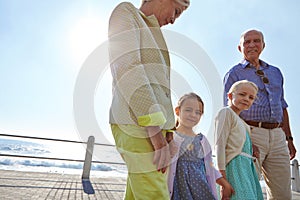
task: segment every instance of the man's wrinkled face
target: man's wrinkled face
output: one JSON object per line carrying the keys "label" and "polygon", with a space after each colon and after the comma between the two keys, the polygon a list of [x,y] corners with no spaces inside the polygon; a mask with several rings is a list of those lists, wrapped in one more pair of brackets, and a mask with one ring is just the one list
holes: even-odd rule
{"label": "man's wrinkled face", "polygon": [[243,54],[245,59],[250,61],[259,59],[259,57],[264,48],[265,44],[264,45],[263,37],[260,32],[254,31],[250,31],[246,33],[243,38],[241,38],[239,46],[239,51]]}

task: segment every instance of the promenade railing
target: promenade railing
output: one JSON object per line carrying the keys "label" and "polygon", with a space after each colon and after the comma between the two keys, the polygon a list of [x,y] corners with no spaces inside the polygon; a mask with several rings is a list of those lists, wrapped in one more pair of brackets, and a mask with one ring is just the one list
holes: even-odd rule
{"label": "promenade railing", "polygon": [[299,192],[300,192],[300,185],[299,170],[299,166],[297,158],[296,160],[295,158],[292,162],[291,167],[292,165],[292,173],[291,171],[292,177],[291,177],[292,179],[292,191]]}
{"label": "promenade railing", "polygon": [[82,162],[83,164],[82,179],[89,179],[92,163],[108,164],[115,165],[125,165],[125,163],[123,162],[112,162],[93,160],[93,150],[95,145],[113,147],[116,145],[100,143],[95,143],[95,139],[94,136],[89,136],[88,140],[87,142],[71,140],[58,139],[50,138],[37,137],[27,136],[16,135],[6,134],[1,134],[0,132],[0,137],[7,137],[24,139],[37,140],[43,140],[55,142],[73,143],[80,144],[84,144],[86,145],[86,149],[85,158],[83,159],[79,159],[63,158],[55,157],[41,156],[31,155],[11,154],[7,154],[0,152],[0,157],[15,157],[22,158],[37,159],[52,160],[61,161]]}
{"label": "promenade railing", "polygon": [[[94,136],[89,136],[88,141],[86,142],[70,140],[57,139],[49,138],[38,137],[26,136],[15,135],[5,134],[0,134],[0,136],[5,137],[9,137],[26,139],[39,140],[44,140],[56,142],[62,142],[71,143],[86,144],[86,151],[85,158],[83,159],[79,159],[59,158],[55,157],[33,156],[26,155],[8,154],[4,154],[0,152],[0,156],[15,157],[25,158],[40,159],[53,160],[64,161],[68,161],[83,162],[82,179],[83,180],[89,180],[89,179],[92,163],[110,164],[115,165],[125,165],[125,163],[123,162],[114,162],[96,161],[92,159],[93,157],[93,153],[94,147],[95,145],[106,146],[115,147],[115,145],[99,143],[95,143],[95,139]],[[292,167],[291,173],[292,191],[299,192],[300,192],[300,187],[299,168],[299,164],[297,159],[294,159],[291,164],[291,169]]]}

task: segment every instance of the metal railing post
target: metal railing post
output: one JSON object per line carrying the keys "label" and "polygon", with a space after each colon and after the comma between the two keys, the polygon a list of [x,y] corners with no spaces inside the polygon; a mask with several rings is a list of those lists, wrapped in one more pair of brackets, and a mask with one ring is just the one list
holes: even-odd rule
{"label": "metal railing post", "polygon": [[86,149],[86,153],[83,167],[82,179],[89,179],[91,167],[92,162],[92,158],[94,146],[94,142],[95,140],[94,136],[89,136]]}
{"label": "metal railing post", "polygon": [[292,163],[292,191],[299,192],[300,192],[300,185],[299,170],[299,165],[297,159],[294,159]]}

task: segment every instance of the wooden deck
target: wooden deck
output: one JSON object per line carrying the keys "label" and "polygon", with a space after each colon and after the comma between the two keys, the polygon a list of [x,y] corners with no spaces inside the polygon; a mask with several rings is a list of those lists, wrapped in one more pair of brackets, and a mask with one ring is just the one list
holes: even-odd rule
{"label": "wooden deck", "polygon": [[53,173],[25,172],[4,170],[0,170],[0,199],[3,200],[53,200],[70,200],[82,199],[93,200],[95,199],[100,200],[121,200],[125,191],[126,182],[125,178],[117,178],[113,177],[109,178],[103,178],[91,176],[90,181],[82,181],[80,175],[61,174]]}
{"label": "wooden deck", "polygon": [[[122,200],[125,191],[126,183],[126,179],[114,177],[104,178],[92,176],[90,177],[90,181],[81,181],[81,175],[76,175],[53,173],[27,172],[6,170],[0,170],[0,199],[3,200],[78,200],[95,200],[93,199],[102,200]],[[300,200],[300,193],[293,192],[293,200]]]}

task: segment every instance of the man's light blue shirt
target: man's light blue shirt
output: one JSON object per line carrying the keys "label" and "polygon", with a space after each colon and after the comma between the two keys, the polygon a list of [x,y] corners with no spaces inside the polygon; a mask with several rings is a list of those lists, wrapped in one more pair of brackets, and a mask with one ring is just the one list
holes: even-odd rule
{"label": "man's light blue shirt", "polygon": [[259,90],[256,99],[250,109],[243,111],[240,115],[244,120],[248,120],[260,122],[269,122],[271,123],[282,122],[283,118],[283,109],[288,107],[288,106],[284,98],[283,81],[283,77],[281,72],[278,68],[268,64],[260,59],[260,70],[264,71],[264,76],[269,79],[269,83],[265,83],[262,81],[262,77],[256,74],[256,67],[252,66],[247,60],[243,60],[243,61],[231,68],[226,74],[223,81],[224,85],[224,105],[226,106],[228,101],[227,94],[232,84],[237,81],[242,80],[248,80],[254,82],[258,86]]}

